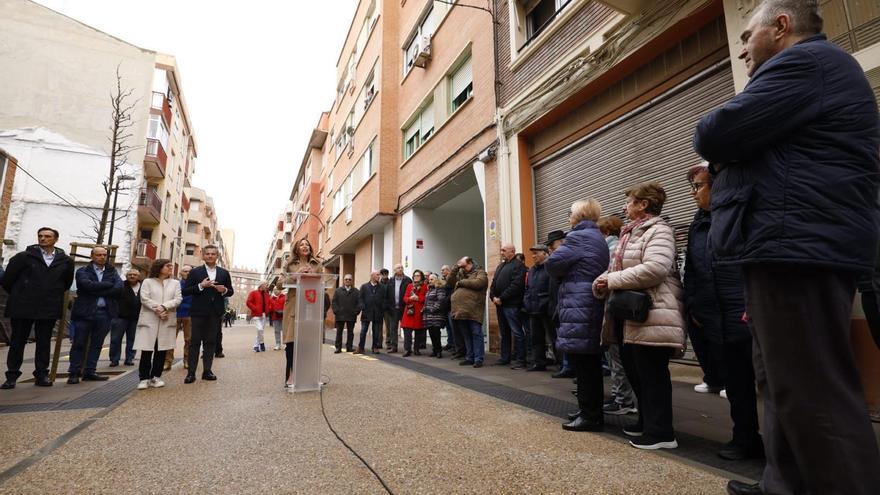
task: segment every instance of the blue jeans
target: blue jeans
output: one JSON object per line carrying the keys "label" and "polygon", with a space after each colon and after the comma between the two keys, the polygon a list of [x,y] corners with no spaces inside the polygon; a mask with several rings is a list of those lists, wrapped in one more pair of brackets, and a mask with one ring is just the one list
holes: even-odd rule
{"label": "blue jeans", "polygon": [[372,321],[366,320],[361,320],[361,330],[359,340],[359,348],[364,350],[366,341],[366,335],[369,330],[371,323],[372,325],[372,349],[380,349],[382,346],[382,330],[383,320]]}
{"label": "blue jeans", "polygon": [[455,342],[452,316],[450,311],[447,315],[447,325],[446,329],[447,337],[447,345],[454,349],[455,345]]}
{"label": "blue jeans", "polygon": [[138,319],[130,320],[119,318],[112,321],[111,337],[109,349],[109,358],[112,363],[118,363],[121,355],[121,346],[123,335],[126,339],[125,362],[132,362],[136,354],[133,348]]}
{"label": "blue jeans", "polygon": [[483,329],[481,323],[470,320],[454,320],[454,324],[459,325],[465,338],[464,338],[466,349],[466,359],[481,364],[484,360],[485,349]]}
{"label": "blue jeans", "polygon": [[[512,359],[522,363],[526,363],[526,356],[525,335],[520,316],[519,308],[515,307],[497,307],[497,315],[499,323],[501,338],[501,361],[510,363]],[[513,343],[513,355],[511,355],[511,343]]]}
{"label": "blue jeans", "polygon": [[[75,338],[70,351],[70,362],[69,373],[78,375],[83,371],[85,375],[95,373],[101,349],[111,326],[111,318],[106,309],[99,308],[94,314],[91,320],[77,320]],[[89,340],[88,348],[86,351],[86,340]],[[85,354],[85,366],[82,365]]]}

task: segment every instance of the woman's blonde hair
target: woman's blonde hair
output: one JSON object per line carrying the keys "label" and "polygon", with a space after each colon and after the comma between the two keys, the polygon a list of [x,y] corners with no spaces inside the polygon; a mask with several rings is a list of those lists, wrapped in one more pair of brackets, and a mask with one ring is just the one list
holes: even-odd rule
{"label": "woman's blonde hair", "polygon": [[[445,286],[445,282],[439,275],[435,273],[430,273],[432,274],[428,276],[428,280],[430,284],[436,287],[440,288]],[[433,283],[430,282],[432,278],[435,279]]]}
{"label": "woman's blonde hair", "polygon": [[650,181],[637,184],[624,190],[624,195],[640,201],[647,201],[648,205],[645,212],[652,215],[660,215],[667,197],[663,186],[657,181]]}
{"label": "woman's blonde hair", "polygon": [[596,199],[590,198],[591,199],[580,200],[573,203],[571,207],[571,221],[575,224],[585,220],[597,222],[601,215],[601,205]]}

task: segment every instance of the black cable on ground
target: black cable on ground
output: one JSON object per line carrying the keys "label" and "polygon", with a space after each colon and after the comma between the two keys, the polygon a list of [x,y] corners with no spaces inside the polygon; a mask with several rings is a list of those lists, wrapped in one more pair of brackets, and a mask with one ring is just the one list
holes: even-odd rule
{"label": "black cable on ground", "polygon": [[394,493],[387,484],[378,472],[371,467],[367,461],[344,440],[333,427],[326,413],[324,405],[323,396],[324,385],[329,384],[329,377],[325,383],[321,384],[319,389],[321,410],[322,414],[329,429],[335,436],[354,456],[358,458],[365,467],[370,471],[383,487],[389,495],[394,495]]}

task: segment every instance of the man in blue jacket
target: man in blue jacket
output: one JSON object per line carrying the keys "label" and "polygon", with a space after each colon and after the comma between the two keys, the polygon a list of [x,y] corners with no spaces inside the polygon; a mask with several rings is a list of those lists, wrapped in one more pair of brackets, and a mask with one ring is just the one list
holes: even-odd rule
{"label": "man in blue jacket", "polygon": [[785,493],[874,494],[880,484],[880,452],[867,414],[862,387],[850,343],[850,318],[858,276],[873,269],[878,244],[880,160],[880,129],[877,102],[858,62],[824,37],[816,0],[766,0],[756,11],[742,35],[743,49],[739,57],[744,60],[751,79],[741,94],[700,120],[694,141],[698,153],[711,163],[722,164],[714,168],[709,241],[717,266],[742,265],[747,309],[753,334],[755,376],[765,404],[764,442],[768,461],[760,486],[731,481],[727,490],[734,494]]}
{"label": "man in blue jacket", "polygon": [[75,277],[77,290],[77,296],[73,306],[71,318],[76,324],[77,331],[70,352],[70,362],[68,384],[76,384],[80,382],[80,375],[84,381],[107,381],[109,376],[96,374],[97,363],[105,339],[110,329],[112,320],[118,317],[118,300],[123,287],[123,282],[114,267],[107,263],[109,253],[105,247],[97,246],[92,249],[90,263],[76,271]]}

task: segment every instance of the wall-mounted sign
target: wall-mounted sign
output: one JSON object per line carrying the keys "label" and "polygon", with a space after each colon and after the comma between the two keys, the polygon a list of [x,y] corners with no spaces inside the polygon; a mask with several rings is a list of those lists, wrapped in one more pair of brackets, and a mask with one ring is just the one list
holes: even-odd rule
{"label": "wall-mounted sign", "polygon": [[489,221],[489,235],[491,239],[496,239],[497,237],[497,223],[494,219]]}
{"label": "wall-mounted sign", "polygon": [[424,244],[423,239],[416,239],[416,249],[424,249]]}

